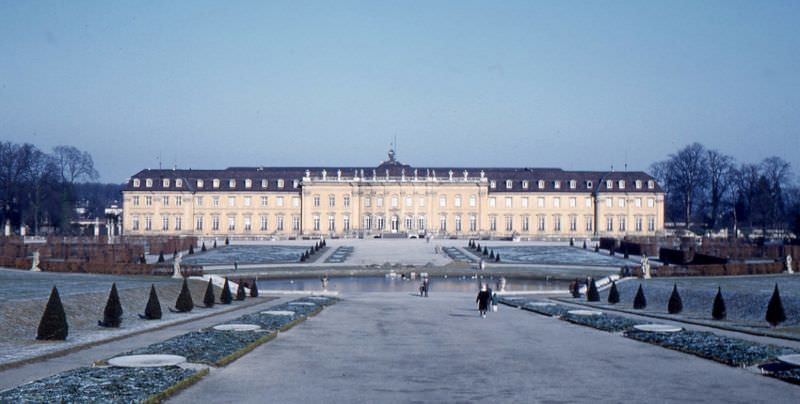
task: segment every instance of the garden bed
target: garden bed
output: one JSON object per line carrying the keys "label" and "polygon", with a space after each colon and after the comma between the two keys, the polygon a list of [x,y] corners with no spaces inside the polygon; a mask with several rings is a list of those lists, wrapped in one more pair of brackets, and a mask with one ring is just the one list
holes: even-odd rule
{"label": "garden bed", "polygon": [[116,403],[142,402],[150,400],[157,401],[162,392],[167,391],[174,392],[189,385],[207,373],[207,369],[199,370],[171,366],[150,368],[84,367],[71,370],[0,392],[0,402],[19,403],[39,402],[43,403],[60,402]]}

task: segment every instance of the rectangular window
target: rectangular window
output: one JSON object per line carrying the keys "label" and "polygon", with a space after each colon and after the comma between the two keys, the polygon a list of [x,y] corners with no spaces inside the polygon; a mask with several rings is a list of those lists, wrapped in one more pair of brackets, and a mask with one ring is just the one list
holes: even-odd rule
{"label": "rectangular window", "polygon": [[557,215],[555,215],[554,217],[553,215],[554,223],[554,227],[553,227],[555,232],[560,232],[561,230],[561,220],[560,222],[561,216]]}
{"label": "rectangular window", "polygon": [[266,179],[262,179],[261,182],[261,187],[264,188],[268,188],[268,180]]}
{"label": "rectangular window", "polygon": [[511,180],[506,180],[506,188],[508,189],[512,189],[513,183],[513,181]]}
{"label": "rectangular window", "polygon": [[655,217],[653,216],[648,216],[648,231],[652,232],[655,231]]}
{"label": "rectangular window", "polygon": [[543,180],[539,180],[537,183],[538,190],[539,189],[544,189],[545,187],[545,181]]}
{"label": "rectangular window", "polygon": [[608,232],[612,232],[614,230],[613,227],[613,217],[609,216],[606,217],[607,225],[606,227]]}
{"label": "rectangular window", "polygon": [[461,198],[460,196],[456,196],[454,199],[454,207],[459,208],[461,207]]}
{"label": "rectangular window", "polygon": [[282,179],[278,179],[277,182],[277,187],[280,188],[284,188],[284,180]]}
{"label": "rectangular window", "polygon": [[369,197],[365,197],[364,200],[364,206],[367,207],[371,207],[371,198]]}
{"label": "rectangular window", "polygon": [[276,219],[276,231],[280,231],[280,232],[284,231],[284,216],[277,216]]}
{"label": "rectangular window", "polygon": [[212,206],[214,207],[218,207],[219,205],[219,198],[218,196],[214,196],[213,198],[212,196]]}
{"label": "rectangular window", "polygon": [[182,230],[182,216],[176,216],[175,219],[175,230],[179,231]]}
{"label": "rectangular window", "polygon": [[459,232],[462,230],[462,225],[461,216],[456,216],[454,217],[455,229],[458,233]]}
{"label": "rectangular window", "polygon": [[470,195],[469,202],[469,206],[472,207],[476,207],[476,196],[474,195]]}
{"label": "rectangular window", "polygon": [[606,199],[606,207],[611,208],[613,207],[613,199],[609,197],[607,198]]}
{"label": "rectangular window", "polygon": [[[292,207],[297,208],[301,207],[300,206],[300,198],[298,197],[292,197]],[[282,206],[282,202],[281,200],[281,205],[278,206]]]}
{"label": "rectangular window", "polygon": [[162,215],[162,231],[168,231],[169,229],[169,216],[165,215]]}
{"label": "rectangular window", "polygon": [[252,180],[250,179],[245,179],[244,185],[245,183],[245,188],[250,189],[248,188],[252,188]]}
{"label": "rectangular window", "polygon": [[180,196],[176,196],[175,198],[175,202],[176,206],[182,206],[182,197]]}
{"label": "rectangular window", "polygon": [[349,232],[350,230],[350,217],[348,216],[344,216],[343,219],[343,231],[345,232]]}
{"label": "rectangular window", "polygon": [[405,206],[411,208],[409,207],[413,207],[413,198],[409,196],[405,198]]}
{"label": "rectangular window", "polygon": [[642,217],[640,216],[636,216],[635,219],[635,231],[637,232],[641,232],[643,229],[643,224]]}
{"label": "rectangular window", "polygon": [[592,206],[592,199],[591,197],[587,197],[586,199],[585,197],[585,207],[587,208],[591,208]]}
{"label": "rectangular window", "polygon": [[350,200],[350,195],[344,195],[343,200],[343,207],[345,208],[349,208],[350,206],[351,198]]}
{"label": "rectangular window", "polygon": [[379,230],[383,230],[385,225],[384,218],[383,216],[377,216],[376,219],[376,229]]}
{"label": "rectangular window", "polygon": [[166,207],[167,206],[169,206],[169,196],[162,196],[162,205]]}
{"label": "rectangular window", "polygon": [[655,206],[655,202],[654,198],[648,198],[647,200],[647,204],[648,208],[653,208]]}
{"label": "rectangular window", "polygon": [[251,197],[249,196],[245,196],[244,199],[244,206],[247,207],[251,206]]}
{"label": "rectangular window", "polygon": [[445,215],[441,215],[443,216],[440,216],[440,226],[439,230],[442,231],[447,231],[447,218]]}
{"label": "rectangular window", "polygon": [[268,196],[261,196],[260,198],[262,208],[263,207],[267,207],[268,205]]}
{"label": "rectangular window", "polygon": [[138,196],[133,196],[132,199],[133,206],[139,206],[140,202],[140,197]]}
{"label": "rectangular window", "polygon": [[538,197],[537,200],[537,207],[540,208],[544,208],[545,206],[545,198],[543,197]]}
{"label": "rectangular window", "polygon": [[474,215],[470,215],[469,224],[469,230],[470,232],[474,232],[477,231],[477,217]]}
{"label": "rectangular window", "polygon": [[383,207],[383,197],[377,197],[376,200],[376,207]]}
{"label": "rectangular window", "polygon": [[319,215],[315,215],[312,217],[313,229],[315,231],[319,231],[320,229],[320,219]]}
{"label": "rectangular window", "polygon": [[524,189],[528,189],[529,187],[529,181],[527,180],[523,180],[522,183],[522,188]]}
{"label": "rectangular window", "polygon": [[529,204],[529,201],[527,197],[523,197],[522,199],[521,197],[521,204],[522,208],[528,208]]}
{"label": "rectangular window", "polygon": [[560,181],[553,181],[553,185],[554,189],[560,189],[561,183]]}
{"label": "rectangular window", "polygon": [[560,208],[560,199],[559,197],[555,197],[553,200],[553,207],[556,208]]}
{"label": "rectangular window", "polygon": [[513,204],[513,202],[512,197],[506,197],[505,200],[505,207],[508,208],[512,208]]}
{"label": "rectangular window", "polygon": [[203,197],[201,196],[197,196],[195,200],[197,208],[198,207],[202,207],[203,205]]}
{"label": "rectangular window", "polygon": [[545,231],[546,225],[546,220],[544,215],[540,215],[538,216],[537,217],[537,225],[538,231],[542,232]]}
{"label": "rectangular window", "polygon": [[220,222],[219,216],[215,216],[212,216],[212,231],[217,231],[219,230]]}
{"label": "rectangular window", "polygon": [[320,207],[320,196],[318,195],[314,195],[313,198],[313,206],[316,207]]}
{"label": "rectangular window", "polygon": [[618,205],[620,208],[624,208],[625,206],[625,198],[619,198],[618,201]]}
{"label": "rectangular window", "polygon": [[635,198],[635,207],[640,208],[642,207],[642,199],[640,198]]}
{"label": "rectangular window", "polygon": [[489,207],[492,208],[496,207],[496,198],[494,197],[490,197],[489,200]]}
{"label": "rectangular window", "polygon": [[445,208],[447,205],[447,200],[446,196],[440,196],[439,201],[439,205],[441,208]]}
{"label": "rectangular window", "polygon": [[260,230],[263,231],[267,231],[268,229],[268,216],[264,215],[261,215],[260,218]]}
{"label": "rectangular window", "polygon": [[626,218],[624,217],[620,217],[619,220],[619,230],[624,232],[625,230],[626,232]]}
{"label": "rectangular window", "polygon": [[577,201],[575,197],[571,197],[570,199],[569,197],[569,207],[571,208],[575,208],[577,205]]}
{"label": "rectangular window", "polygon": [[328,218],[328,229],[330,232],[334,232],[336,229],[335,220],[335,216],[333,215],[329,215]]}
{"label": "rectangular window", "polygon": [[139,230],[140,225],[139,216],[132,216],[132,230]]}
{"label": "rectangular window", "polygon": [[203,216],[196,216],[195,221],[195,230],[202,231],[203,229]]}
{"label": "rectangular window", "polygon": [[145,199],[145,205],[148,206],[152,206],[152,196],[146,196]]}
{"label": "rectangular window", "polygon": [[197,184],[197,188],[203,188],[204,186],[204,180],[200,179],[198,179],[196,183]]}
{"label": "rectangular window", "polygon": [[152,217],[150,216],[145,216],[145,228],[144,230],[148,231],[152,230]]}
{"label": "rectangular window", "polygon": [[284,197],[282,196],[277,196],[275,202],[276,202],[276,206],[281,207],[285,206],[284,205]]}
{"label": "rectangular window", "polygon": [[328,203],[329,207],[335,207],[336,203],[335,202],[335,196],[333,195],[329,195],[328,199]]}
{"label": "rectangular window", "polygon": [[408,231],[409,230],[413,228],[413,217],[411,216],[406,216],[405,219],[405,227]]}
{"label": "rectangular window", "polygon": [[300,216],[292,216],[292,227],[293,231],[300,231],[301,224],[301,220]]}
{"label": "rectangular window", "polygon": [[365,215],[363,219],[363,229],[366,230],[370,230],[371,228],[371,216],[367,215]]}
{"label": "rectangular window", "polygon": [[391,199],[391,207],[393,208],[397,208],[399,204],[399,198],[396,196],[392,196]]}
{"label": "rectangular window", "polygon": [[506,216],[505,219],[505,229],[508,233],[509,232],[513,231],[513,217],[511,216]]}
{"label": "rectangular window", "polygon": [[529,227],[529,217],[527,216],[523,216],[522,219],[522,230],[523,232],[527,232],[530,230]]}
{"label": "rectangular window", "polygon": [[235,207],[236,205],[236,197],[234,196],[229,196],[228,199],[228,206],[231,207]]}
{"label": "rectangular window", "polygon": [[593,223],[594,219],[593,216],[587,216],[585,217],[586,223],[586,231],[588,232],[592,232],[593,230]]}
{"label": "rectangular window", "polygon": [[421,230],[425,230],[426,228],[426,220],[425,216],[419,216],[418,219],[418,229]]}
{"label": "rectangular window", "polygon": [[569,223],[570,231],[573,231],[571,232],[577,231],[577,217],[575,216],[570,216],[570,225]]}
{"label": "rectangular window", "polygon": [[496,231],[497,229],[497,217],[495,216],[490,216],[489,221],[490,219],[490,231]]}
{"label": "rectangular window", "polygon": [[249,216],[245,216],[243,219],[244,231],[249,232],[252,230],[252,226],[251,217]]}

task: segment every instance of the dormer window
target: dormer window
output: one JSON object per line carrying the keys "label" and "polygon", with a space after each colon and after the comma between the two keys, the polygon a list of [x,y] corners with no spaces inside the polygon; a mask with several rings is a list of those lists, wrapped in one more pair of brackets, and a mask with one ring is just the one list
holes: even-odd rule
{"label": "dormer window", "polygon": [[506,180],[506,189],[512,189],[513,185],[513,181],[511,180]]}
{"label": "dormer window", "polygon": [[295,188],[295,189],[299,187],[299,180],[295,179],[294,181],[293,179],[293,188]]}
{"label": "dormer window", "polygon": [[248,189],[252,187],[252,180],[250,179],[245,179],[244,183],[246,188]]}
{"label": "dormer window", "polygon": [[586,183],[586,187],[587,189],[591,189],[593,186],[593,182],[591,180],[587,180]]}
{"label": "dormer window", "polygon": [[153,183],[152,179],[149,179],[149,178],[145,180],[145,187],[150,188],[152,187]]}
{"label": "dormer window", "polygon": [[545,181],[543,180],[539,180],[538,183],[538,189],[544,189],[545,187]]}
{"label": "dormer window", "polygon": [[575,180],[570,180],[569,183],[569,188],[572,189],[576,189],[577,185],[577,181]]}
{"label": "dormer window", "polygon": [[135,188],[139,188],[140,186],[140,180],[138,178],[134,178],[136,179],[133,179],[133,187]]}
{"label": "dormer window", "polygon": [[560,185],[561,185],[560,181],[556,180],[557,181],[553,181],[553,185],[554,189],[560,189]]}
{"label": "dormer window", "polygon": [[655,188],[655,184],[653,180],[649,180],[648,183],[648,189],[653,189]]}
{"label": "dormer window", "polygon": [[182,179],[178,178],[180,179],[176,179],[175,184],[177,188],[182,188],[182,183],[183,185]]}
{"label": "dormer window", "polygon": [[611,180],[606,180],[606,188],[609,189],[613,189],[613,181]]}
{"label": "dormer window", "polygon": [[204,180],[200,179],[199,178],[196,182],[197,189],[198,188],[203,188],[204,186]]}
{"label": "dormer window", "polygon": [[278,179],[277,182],[277,187],[279,188],[283,188],[284,186],[284,180],[282,179]]}
{"label": "dormer window", "polygon": [[522,183],[522,188],[524,189],[528,189],[529,187],[529,181],[527,180],[523,180]]}
{"label": "dormer window", "polygon": [[496,189],[496,182],[495,180],[491,180],[490,183],[490,188],[492,189]]}
{"label": "dormer window", "polygon": [[262,179],[261,182],[261,187],[264,188],[268,188],[268,180],[266,179]]}
{"label": "dormer window", "polygon": [[212,182],[212,187],[216,189],[217,188],[219,188],[220,184],[220,180],[218,179],[213,179]]}
{"label": "dormer window", "polygon": [[619,180],[618,183],[618,188],[621,189],[625,189],[625,181],[623,180]]}
{"label": "dormer window", "polygon": [[636,180],[635,183],[635,188],[637,189],[641,189],[642,187],[642,181],[640,180]]}
{"label": "dormer window", "polygon": [[235,188],[236,186],[236,180],[234,179],[230,179],[229,182],[229,188]]}
{"label": "dormer window", "polygon": [[168,188],[170,185],[170,179],[166,178],[162,179],[162,187],[164,188]]}

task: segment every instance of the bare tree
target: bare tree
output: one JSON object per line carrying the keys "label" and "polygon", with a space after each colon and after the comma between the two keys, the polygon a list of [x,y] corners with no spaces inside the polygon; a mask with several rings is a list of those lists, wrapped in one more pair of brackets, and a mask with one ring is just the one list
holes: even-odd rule
{"label": "bare tree", "polygon": [[672,193],[679,202],[683,218],[687,228],[691,222],[696,195],[702,192],[708,176],[706,150],[700,143],[694,143],[670,155],[668,159],[655,165],[657,170],[661,170],[662,182],[668,191]]}
{"label": "bare tree", "polygon": [[67,184],[71,185],[80,180],[96,180],[99,176],[94,167],[92,156],[87,152],[81,151],[72,146],[58,146],[54,148],[54,155],[60,169],[62,181]]}
{"label": "bare tree", "polygon": [[732,186],[733,176],[733,158],[716,150],[710,149],[706,151],[708,178],[708,194],[710,210],[708,224],[711,229],[715,229],[721,216],[721,211],[723,199],[729,192]]}

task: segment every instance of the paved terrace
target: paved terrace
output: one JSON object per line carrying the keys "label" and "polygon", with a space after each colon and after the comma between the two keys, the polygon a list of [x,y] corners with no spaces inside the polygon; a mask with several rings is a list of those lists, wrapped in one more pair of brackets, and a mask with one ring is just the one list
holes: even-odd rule
{"label": "paved terrace", "polygon": [[177,403],[194,403],[222,397],[229,402],[325,402],[358,403],[393,402],[707,402],[745,403],[760,402],[795,402],[800,395],[800,387],[758,375],[747,369],[735,368],[615,335],[505,306],[485,319],[478,318],[472,294],[456,293],[433,294],[427,299],[404,293],[364,293],[348,296],[319,315],[262,346],[225,368],[212,370],[211,374],[170,401]]}

